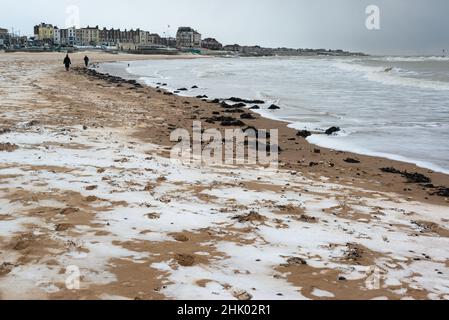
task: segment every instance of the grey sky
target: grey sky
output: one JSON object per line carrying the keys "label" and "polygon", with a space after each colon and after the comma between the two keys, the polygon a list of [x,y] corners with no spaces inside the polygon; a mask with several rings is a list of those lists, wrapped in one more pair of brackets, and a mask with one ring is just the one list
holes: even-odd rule
{"label": "grey sky", "polygon": [[[206,37],[214,37],[225,44],[237,43],[249,45],[256,44],[275,47],[282,46],[304,48],[326,48],[356,50],[374,53],[401,54],[440,54],[443,48],[449,49],[449,1],[445,0],[127,0],[64,0],[60,1],[48,0],[33,1],[29,0],[2,1],[0,13],[0,27],[14,28],[24,34],[31,35],[33,31],[32,26],[41,22],[49,22],[64,28],[66,17],[66,9],[68,5],[77,5],[80,10],[80,21],[82,26],[97,24],[101,27],[140,28],[159,33],[169,32],[168,25],[171,25],[170,34],[174,35],[178,26],[184,25],[196,28]],[[378,5],[381,11],[381,31],[368,31],[365,26],[366,15],[365,8],[371,4]]]}

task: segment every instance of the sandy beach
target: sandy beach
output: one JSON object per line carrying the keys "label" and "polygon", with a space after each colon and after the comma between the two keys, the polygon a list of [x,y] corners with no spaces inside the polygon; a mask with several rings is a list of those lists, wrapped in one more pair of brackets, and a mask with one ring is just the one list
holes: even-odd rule
{"label": "sandy beach", "polygon": [[[215,116],[240,117],[227,111],[218,103],[168,94],[163,90],[122,82],[118,83],[86,71],[82,66],[84,53],[72,54],[73,68],[68,74],[62,66],[63,53],[0,53],[0,299],[7,299],[411,299],[449,299],[449,176],[405,163],[322,148],[310,144],[284,123],[264,118],[248,110],[254,119],[243,119],[244,126],[279,130],[279,170],[274,174],[254,166],[184,166],[170,161],[170,133],[176,128],[191,129],[193,120],[202,121],[203,127],[224,129],[218,121],[209,121]],[[174,57],[89,53],[92,62],[180,58]],[[66,286],[72,270],[79,270],[80,289],[71,290]]]}

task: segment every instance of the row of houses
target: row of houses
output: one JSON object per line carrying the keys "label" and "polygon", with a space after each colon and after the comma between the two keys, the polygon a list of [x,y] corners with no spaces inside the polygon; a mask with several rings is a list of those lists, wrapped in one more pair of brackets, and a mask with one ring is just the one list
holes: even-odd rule
{"label": "row of houses", "polygon": [[73,27],[69,28],[61,29],[50,24],[42,23],[34,27],[34,33],[35,39],[41,41],[54,45],[78,45],[82,46],[111,45],[116,45],[120,43],[136,43],[140,44],[159,43],[158,36],[149,32],[138,29],[134,30],[107,29],[105,28],[101,29],[97,26],[94,27],[88,26],[84,28],[77,28]]}
{"label": "row of houses", "polygon": [[27,45],[28,45],[28,39],[26,36],[22,36],[12,33],[10,33],[8,29],[2,28],[0,28],[0,49],[2,49],[13,46],[14,47],[23,47]]}
{"label": "row of houses", "polygon": [[180,27],[177,32],[176,39],[168,37],[160,37],[157,33],[153,33],[139,29],[126,30],[101,28],[88,26],[84,28],[69,28],[61,29],[50,24],[42,23],[34,27],[34,31],[35,39],[52,45],[71,46],[75,45],[84,46],[92,46],[103,45],[124,47],[126,48],[139,46],[158,45],[181,48],[203,48],[213,50],[221,50],[223,46],[215,39],[209,38],[202,40],[201,34],[192,28],[188,27]]}

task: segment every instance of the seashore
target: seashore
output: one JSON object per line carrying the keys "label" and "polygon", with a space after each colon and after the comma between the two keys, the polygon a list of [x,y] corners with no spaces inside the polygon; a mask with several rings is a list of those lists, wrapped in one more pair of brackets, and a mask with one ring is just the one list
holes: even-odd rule
{"label": "seashore", "polygon": [[[81,299],[365,299],[385,298],[447,299],[449,292],[448,200],[443,191],[449,184],[448,176],[405,163],[311,146],[297,131],[287,127],[285,123],[263,118],[245,108],[246,119],[242,119],[239,112],[232,113],[222,104],[174,95],[162,89],[155,89],[89,72],[81,67],[83,53],[71,55],[76,68],[67,74],[63,69],[61,54],[1,54],[0,183],[0,298]],[[230,127],[223,123],[226,117],[241,121],[237,126],[279,130],[279,171],[274,175],[254,167],[207,167],[181,166],[170,161],[170,133],[177,128],[191,129],[193,120],[201,121],[205,129]],[[148,57],[126,55],[90,54],[91,61],[134,60]],[[79,289],[66,289],[69,265],[79,269]]]}

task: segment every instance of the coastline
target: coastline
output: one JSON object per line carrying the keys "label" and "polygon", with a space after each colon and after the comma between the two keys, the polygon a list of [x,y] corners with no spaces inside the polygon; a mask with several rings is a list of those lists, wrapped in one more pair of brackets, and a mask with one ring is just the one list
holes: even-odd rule
{"label": "coastline", "polygon": [[[199,99],[164,94],[163,90],[107,79],[103,75],[88,74],[82,66],[81,54],[72,55],[75,69],[68,73],[62,69],[61,54],[0,54],[2,109],[0,142],[4,148],[0,164],[0,298],[81,299],[200,299],[213,298],[247,300],[252,299],[446,299],[449,293],[449,222],[447,197],[429,194],[438,191],[423,183],[410,183],[401,174],[384,172],[380,168],[393,168],[411,173],[417,172],[430,178],[435,186],[449,186],[449,176],[400,162],[316,147],[302,138],[284,122],[271,120],[252,113],[255,119],[242,121],[247,125],[267,129],[278,129],[281,147],[279,172],[274,176],[253,168],[208,168],[180,167],[170,162],[167,156],[173,144],[168,137],[174,128],[191,128],[193,120],[202,120],[205,128],[224,128],[218,124],[205,123],[214,113],[227,114],[220,105]],[[65,289],[65,270],[68,265],[79,266],[83,277],[80,291]],[[366,290],[367,269],[374,267],[382,270],[383,286]],[[94,54],[91,60],[95,62],[148,59],[144,56]],[[348,158],[357,159],[361,163],[347,163]]]}
{"label": "coastline", "polygon": [[[404,178],[398,179],[393,175],[382,175],[381,168],[394,168],[400,171],[411,173],[419,173],[431,179],[432,183],[414,184],[418,189],[424,185],[434,184],[434,186],[447,188],[449,184],[449,174],[442,169],[440,171],[424,166],[414,161],[407,161],[404,157],[379,153],[375,154],[359,153],[327,147],[321,144],[315,144],[297,136],[298,130],[292,127],[291,122],[269,117],[254,110],[243,107],[246,113],[252,114],[257,118],[243,123],[261,129],[281,129],[281,134],[285,139],[279,144],[283,151],[280,155],[280,159],[284,164],[285,168],[316,172],[315,167],[324,167],[322,161],[344,167],[343,172],[347,170],[358,172],[349,179],[332,177],[335,174],[342,174],[332,170],[323,170],[332,181],[354,184],[354,178],[372,181],[378,180],[385,186],[396,187],[387,189],[388,192],[396,192],[421,201],[442,204],[449,204],[449,200],[442,196],[433,197],[430,193],[434,193],[434,188],[426,188],[417,194],[410,190],[410,184]],[[203,104],[217,99],[209,96],[206,100],[184,95],[180,91],[166,89],[162,86],[153,87],[145,83],[140,83],[156,91],[160,90],[171,93],[179,99],[187,99],[195,104]],[[106,68],[100,71],[113,75],[140,81],[140,77],[132,74],[125,70],[126,75],[122,72],[116,73]],[[211,104],[211,110],[200,109],[200,114],[212,116],[212,112],[223,112],[222,107],[214,108],[220,103]],[[327,135],[321,132],[313,132],[312,138],[316,140]],[[361,164],[349,163],[344,163],[347,158],[359,160]],[[310,163],[319,163],[311,168]],[[369,187],[366,183],[362,182],[364,188]],[[184,125],[180,127],[186,129],[191,127]],[[321,150],[319,154],[314,153],[317,149]],[[163,141],[168,145],[174,145],[167,141]],[[368,174],[368,169],[375,169]],[[219,98],[220,102],[225,100]],[[295,159],[300,159],[300,163]],[[291,141],[287,139],[296,139]]]}
{"label": "coastline", "polygon": [[[194,97],[200,95],[207,95],[209,100],[217,98],[224,101],[231,96],[249,99],[265,100],[265,104],[257,104],[259,108],[255,112],[269,119],[288,122],[290,127],[300,130],[307,130],[320,133],[332,126],[342,127],[342,131],[335,136],[316,135],[306,138],[311,142],[322,147],[415,164],[419,167],[447,174],[449,173],[449,165],[442,150],[448,146],[444,143],[444,136],[443,124],[427,119],[417,111],[416,116],[407,113],[402,120],[395,118],[390,120],[385,114],[389,108],[384,108],[378,120],[371,120],[372,110],[377,110],[376,104],[370,102],[365,106],[362,98],[352,102],[336,97],[323,99],[324,102],[314,102],[315,91],[304,82],[305,75],[298,77],[297,81],[304,85],[303,94],[295,93],[287,93],[294,89],[288,84],[294,81],[294,76],[290,76],[288,83],[283,83],[279,76],[267,76],[267,80],[259,81],[254,79],[258,73],[266,75],[268,70],[273,71],[273,63],[280,68],[284,64],[291,67],[293,75],[301,69],[316,82],[318,80],[308,73],[315,68],[335,68],[328,80],[323,80],[322,86],[326,87],[327,81],[335,81],[341,67],[336,65],[345,64],[342,60],[331,61],[311,59],[310,63],[303,59],[284,63],[282,58],[276,63],[268,59],[243,59],[225,59],[199,60],[192,63],[185,61],[165,63],[156,61],[147,63],[136,62],[127,67],[122,64],[103,64],[97,71],[123,76],[131,76],[145,84],[155,88],[159,87],[158,82],[168,83],[163,88],[180,96]],[[353,69],[361,68],[370,75],[399,80],[399,75],[386,74],[381,67],[362,67],[356,64]],[[360,90],[368,90],[373,96],[368,94],[366,99],[373,102],[377,97],[373,91],[375,87],[379,91],[378,79],[365,83]],[[392,115],[398,115],[398,106],[407,104],[407,100],[389,101],[379,98],[378,104],[383,106],[390,102]],[[336,90],[344,90],[353,77],[363,77],[367,75],[343,72],[341,81],[344,85],[337,86]],[[246,64],[250,70],[260,68],[257,72],[249,71],[247,80],[241,70],[246,70]],[[438,148],[432,148],[432,143],[422,137],[433,137]],[[271,104],[279,105],[282,110],[267,110]],[[399,131],[404,122],[412,122],[404,130]],[[188,69],[177,76],[176,72],[183,68]],[[358,111],[362,117],[353,119],[352,114],[357,115]],[[188,88],[176,94],[177,88]],[[324,89],[323,94],[329,93],[329,89]],[[226,79],[227,73],[231,77],[231,81]],[[356,92],[351,91],[346,94],[350,96]],[[414,130],[413,122],[419,123]],[[234,87],[237,82],[242,86]],[[273,81],[273,86],[267,85]],[[419,95],[412,97],[419,99]],[[376,60],[377,64],[383,63]],[[123,69],[117,74],[118,69]]]}

